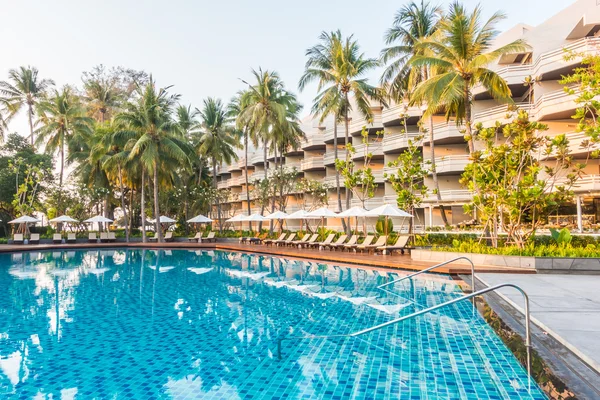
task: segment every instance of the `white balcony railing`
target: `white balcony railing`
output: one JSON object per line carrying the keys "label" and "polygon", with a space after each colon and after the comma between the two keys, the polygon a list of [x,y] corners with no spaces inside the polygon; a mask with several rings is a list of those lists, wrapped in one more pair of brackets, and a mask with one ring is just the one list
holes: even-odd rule
{"label": "white balcony railing", "polygon": [[323,156],[319,156],[321,157],[308,157],[301,161],[301,164],[300,169],[303,171],[315,170],[320,169],[324,169],[324,161]]}
{"label": "white balcony railing", "polygon": [[[454,190],[440,190],[441,200],[442,205],[447,202],[461,202],[470,201],[472,198],[472,194],[469,190],[458,189]],[[438,203],[437,195],[429,191],[423,199],[424,202],[431,203]]]}
{"label": "white balcony railing", "polygon": [[[438,174],[446,174],[456,172],[463,172],[466,166],[470,162],[469,155],[450,155],[448,156],[436,157],[435,161],[436,165],[436,170]],[[430,169],[430,166],[427,162],[423,168]]]}
{"label": "white balcony railing", "polygon": [[[408,148],[408,143],[410,140],[414,141],[418,134],[414,133],[407,133],[409,134],[401,133],[395,134],[388,134],[384,136],[382,149],[383,153],[392,153],[396,151],[400,151],[404,149]],[[422,144],[419,142],[414,144],[418,146]]]}
{"label": "white balcony railing", "polygon": [[[379,156],[383,156],[384,152],[383,150],[383,146],[382,142],[371,142],[368,146],[368,152],[374,157]],[[366,149],[367,145],[362,143],[354,146],[355,150],[355,154],[353,155],[353,159],[361,159],[365,157]]]}
{"label": "white balcony railing", "polygon": [[[325,166],[333,165],[335,164],[335,160],[334,151],[332,150],[328,150],[328,152],[324,155],[323,159],[324,163]],[[344,149],[338,149],[338,159],[345,160],[346,156],[346,150]]]}
{"label": "white balcony railing", "polygon": [[307,139],[302,144],[302,149],[305,149],[319,147],[325,148],[325,135],[321,133],[313,133],[307,135]]}

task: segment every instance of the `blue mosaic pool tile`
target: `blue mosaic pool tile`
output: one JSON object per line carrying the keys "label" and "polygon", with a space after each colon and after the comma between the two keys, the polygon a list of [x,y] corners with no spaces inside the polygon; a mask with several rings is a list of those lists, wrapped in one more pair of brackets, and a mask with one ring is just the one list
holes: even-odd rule
{"label": "blue mosaic pool tile", "polygon": [[376,286],[398,274],[274,257],[215,251],[103,250],[0,254],[0,398],[34,399],[291,399],[544,399],[544,394],[528,380],[522,367],[468,301],[356,338],[283,341],[283,360],[276,358],[276,339],[286,336],[335,334],[356,331],[412,312],[421,307],[438,304],[461,295],[460,289],[444,276],[431,276],[394,285],[393,294],[377,291]]}

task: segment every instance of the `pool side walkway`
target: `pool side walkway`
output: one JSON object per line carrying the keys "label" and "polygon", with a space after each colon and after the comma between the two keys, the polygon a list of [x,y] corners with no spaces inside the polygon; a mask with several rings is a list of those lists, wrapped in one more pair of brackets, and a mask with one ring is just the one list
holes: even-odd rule
{"label": "pool side walkway", "polygon": [[[478,280],[490,286],[502,283],[513,283],[521,287],[528,294],[530,301],[530,310],[532,321],[566,347],[596,371],[600,373],[600,276],[594,275],[587,275],[537,274],[533,275],[511,274],[482,273],[477,275]],[[500,296],[523,314],[523,300],[520,293],[510,288],[499,289]]]}
{"label": "pool side walkway", "polygon": [[[68,249],[113,248],[154,248],[177,249],[209,249],[238,251],[298,258],[307,258],[322,261],[372,266],[377,267],[411,270],[421,270],[433,265],[431,262],[413,261],[408,254],[378,255],[360,253],[333,251],[321,251],[317,249],[300,249],[296,247],[276,247],[272,246],[239,244],[235,242],[200,243],[176,241],[167,243],[145,243],[138,242],[92,243],[60,244],[56,245],[50,244],[28,245],[0,245],[0,253],[5,252]],[[476,272],[485,272],[523,274],[535,274],[535,270],[520,269],[508,267],[476,266]],[[434,270],[436,272],[450,274],[470,274],[470,267],[463,265],[451,265]]]}

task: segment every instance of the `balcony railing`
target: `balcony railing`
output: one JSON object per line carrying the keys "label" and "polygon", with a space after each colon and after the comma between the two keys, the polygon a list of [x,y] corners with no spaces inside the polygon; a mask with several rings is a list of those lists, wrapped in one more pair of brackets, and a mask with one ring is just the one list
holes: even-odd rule
{"label": "balcony railing", "polygon": [[301,164],[300,169],[303,171],[317,170],[321,170],[325,168],[324,165],[324,161],[323,156],[318,157],[316,156],[314,157],[308,157],[301,161]]}
{"label": "balcony railing", "polygon": [[[450,155],[448,156],[436,157],[435,161],[436,165],[436,170],[438,174],[446,174],[456,172],[463,172],[466,166],[470,162],[469,155]],[[425,163],[424,168],[430,169],[430,164]]]}
{"label": "balcony railing", "polygon": [[226,189],[229,185],[229,179],[225,180],[223,180],[218,182],[217,184],[217,188],[220,189]]}
{"label": "balcony railing", "polygon": [[264,161],[264,153],[262,152],[256,152],[250,156],[249,155],[250,161],[250,163],[253,165],[262,165]]}
{"label": "balcony railing", "polygon": [[392,104],[391,106],[383,109],[382,114],[382,123],[387,124],[397,120],[401,119],[401,115],[406,114],[410,117],[416,117],[421,116],[422,110],[418,107],[407,107],[403,104]]}
{"label": "balcony railing", "polygon": [[[333,150],[329,150],[323,157],[324,165],[328,166],[330,165],[334,165],[335,163],[334,151]],[[338,149],[338,159],[345,160],[346,156],[346,150],[344,149]]]}
{"label": "balcony railing", "polygon": [[[327,143],[333,143],[334,137],[334,131],[333,127],[329,127],[331,128],[326,129],[322,136],[324,142]],[[338,124],[337,134],[338,138],[338,143],[343,143],[343,142],[345,138],[345,128],[343,124]]]}
{"label": "balcony railing", "polygon": [[[451,121],[447,123],[445,122],[433,125],[433,133],[434,143],[440,142],[449,143],[464,143],[464,133],[461,131],[465,128],[456,126],[456,123]],[[425,143],[430,143],[430,136],[428,132],[424,134],[423,141]]]}
{"label": "balcony railing", "polygon": [[[383,156],[384,152],[383,150],[383,146],[382,142],[371,142],[368,146],[368,152],[374,157],[379,156]],[[353,159],[361,159],[365,157],[366,148],[367,146],[363,143],[354,146],[355,150],[355,154],[353,155]]]}
{"label": "balcony railing", "polygon": [[307,138],[305,142],[302,143],[302,149],[307,149],[320,147],[323,148],[325,147],[325,135],[321,133],[314,133],[310,134],[307,134]]}
{"label": "balcony railing", "polygon": [[[402,133],[398,133],[396,134],[388,134],[384,136],[382,149],[383,153],[391,153],[402,150],[408,148],[408,144],[409,140],[414,140],[419,135],[415,133],[410,133],[406,134]],[[414,145],[420,146],[422,142],[419,142]]]}
{"label": "balcony railing", "polygon": [[[456,189],[458,190],[440,190],[440,194],[442,199],[441,202],[443,204],[449,202],[470,201],[472,198],[472,193],[468,190]],[[433,193],[430,192],[423,198],[423,202],[434,203],[438,202],[437,195]]]}
{"label": "balcony railing", "polygon": [[217,173],[218,175],[230,173],[230,166],[228,165],[222,165],[218,167]]}

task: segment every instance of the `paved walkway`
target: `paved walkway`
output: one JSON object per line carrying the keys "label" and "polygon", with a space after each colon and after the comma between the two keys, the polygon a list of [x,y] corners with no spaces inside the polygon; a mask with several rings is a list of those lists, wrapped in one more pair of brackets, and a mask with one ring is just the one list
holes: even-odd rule
{"label": "paved walkway", "polygon": [[[539,326],[572,351],[592,367],[600,372],[600,276],[580,275],[563,275],[537,274],[533,275],[513,274],[480,273],[476,276],[483,282],[490,286],[502,283],[514,283],[523,288],[529,296],[532,321]],[[521,294],[514,289],[506,288],[499,291],[503,298],[511,303],[518,309],[522,311],[523,307],[523,300]]]}

